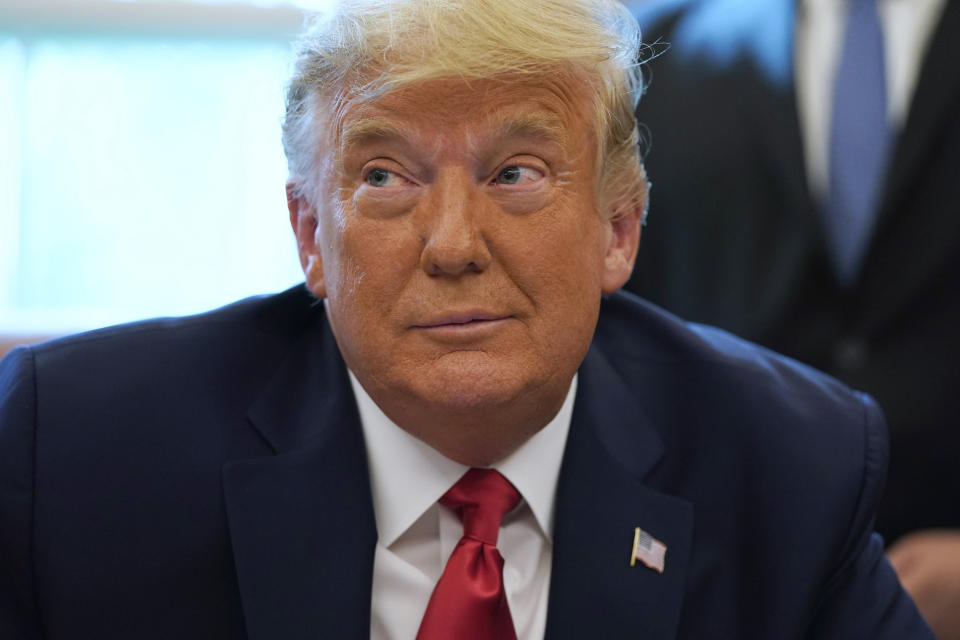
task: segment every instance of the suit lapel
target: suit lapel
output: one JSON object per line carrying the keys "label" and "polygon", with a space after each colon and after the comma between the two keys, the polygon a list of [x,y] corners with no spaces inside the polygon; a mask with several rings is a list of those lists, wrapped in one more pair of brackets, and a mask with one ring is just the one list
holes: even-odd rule
{"label": "suit lapel", "polygon": [[248,633],[250,640],[369,637],[369,604],[376,533],[361,426],[342,360],[325,320],[321,329],[306,331],[247,416],[275,451],[275,456],[231,462],[224,466],[223,477],[229,527]]}
{"label": "suit lapel", "polygon": [[[223,475],[227,514],[244,614],[250,640],[317,638],[320,633],[342,638],[369,638],[369,606],[376,532],[362,431],[344,365],[325,321],[320,330],[307,331],[247,415],[277,455],[227,463]],[[691,542],[693,510],[689,502],[661,493],[641,483],[663,455],[663,443],[636,403],[634,390],[627,387],[598,350],[592,346],[581,368],[579,389],[558,488],[553,561],[547,638],[618,637],[642,632],[647,638],[673,638],[676,633]],[[630,562],[635,527],[641,527],[668,546],[664,574]]]}
{"label": "suit lapel", "polygon": [[884,326],[896,314],[909,312],[912,297],[918,293],[917,283],[934,281],[942,275],[936,271],[953,259],[955,239],[960,231],[960,220],[949,205],[951,185],[956,190],[956,181],[952,182],[946,168],[956,155],[948,147],[960,107],[960,77],[955,68],[960,56],[960,2],[946,2],[922,64],[906,122],[891,153],[885,190],[863,270],[864,278],[860,288],[862,300],[870,302],[869,323],[875,327]]}
{"label": "suit lapel", "polygon": [[[552,639],[596,637],[601,638],[636,636],[656,640],[676,637],[692,535],[693,509],[690,502],[652,490],[641,482],[663,456],[664,446],[659,436],[646,419],[636,401],[636,391],[628,387],[594,346],[581,367],[578,394],[558,487],[553,562],[546,636]],[[665,569],[662,574],[641,565],[630,566],[635,527],[641,527],[667,546]]]}
{"label": "suit lapel", "polygon": [[[798,8],[795,0],[771,0],[747,3],[728,0],[717,4],[716,12],[724,8],[727,16],[743,16],[739,19],[720,17],[703,25],[711,41],[742,40],[741,54],[729,63],[734,71],[723,76],[725,85],[716,89],[737,96],[733,117],[740,119],[735,130],[742,132],[742,148],[736,149],[740,157],[730,159],[750,175],[765,176],[764,181],[751,184],[759,192],[749,198],[763,197],[767,203],[784,203],[783,207],[724,213],[740,221],[728,250],[738,252],[741,266],[733,270],[727,289],[738,292],[750,312],[741,315],[746,318],[743,333],[758,336],[794,303],[792,283],[806,275],[812,256],[826,260],[826,236],[820,209],[809,187],[795,83],[794,44]],[[745,289],[733,282],[750,279]],[[731,32],[717,35],[715,30],[724,28]]]}
{"label": "suit lapel", "polygon": [[878,231],[888,224],[902,206],[904,198],[908,197],[910,186],[918,182],[917,173],[924,170],[929,149],[937,144],[938,133],[943,130],[944,119],[957,117],[957,110],[960,105],[960,76],[955,69],[960,56],[960,39],[956,38],[960,30],[960,2],[945,2],[939,22],[932,36],[922,64],[905,126],[898,138],[887,173],[889,177],[877,226]]}

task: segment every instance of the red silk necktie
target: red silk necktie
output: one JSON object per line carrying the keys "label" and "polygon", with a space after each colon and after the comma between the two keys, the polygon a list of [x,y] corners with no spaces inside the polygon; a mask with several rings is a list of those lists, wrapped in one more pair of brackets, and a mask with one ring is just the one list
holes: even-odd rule
{"label": "red silk necktie", "polygon": [[449,558],[443,573],[432,594],[417,635],[417,640],[437,640],[455,638],[459,640],[517,640],[503,584],[503,559],[496,547],[502,517],[519,503],[520,495],[507,479],[495,470],[472,468],[438,501],[455,511],[463,524],[463,536]]}

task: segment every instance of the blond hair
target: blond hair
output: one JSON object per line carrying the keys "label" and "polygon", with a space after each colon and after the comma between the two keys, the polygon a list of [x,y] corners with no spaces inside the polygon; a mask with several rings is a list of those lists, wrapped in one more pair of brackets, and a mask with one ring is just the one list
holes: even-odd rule
{"label": "blond hair", "polygon": [[598,208],[608,218],[646,202],[647,185],[638,149],[639,136],[634,114],[643,86],[637,58],[641,41],[636,19],[616,0],[343,0],[332,11],[312,16],[297,45],[294,70],[287,92],[283,139],[290,177],[299,194],[316,202],[316,162],[320,138],[314,129],[315,113],[324,98],[324,108],[342,112],[345,106],[427,80],[451,76],[468,79],[552,74],[569,68],[590,78],[596,127]]}

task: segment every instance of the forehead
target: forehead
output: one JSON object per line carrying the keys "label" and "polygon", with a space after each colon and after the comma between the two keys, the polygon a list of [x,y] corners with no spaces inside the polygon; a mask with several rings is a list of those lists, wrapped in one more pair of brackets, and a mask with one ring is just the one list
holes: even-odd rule
{"label": "forehead", "polygon": [[434,138],[441,135],[459,137],[467,144],[478,142],[478,138],[519,137],[538,138],[568,148],[581,145],[593,135],[585,82],[569,74],[558,74],[548,77],[481,79],[445,78],[431,80],[404,87],[375,100],[351,106],[344,111],[335,132],[335,146],[342,152],[359,145],[391,138],[407,139],[411,137]]}

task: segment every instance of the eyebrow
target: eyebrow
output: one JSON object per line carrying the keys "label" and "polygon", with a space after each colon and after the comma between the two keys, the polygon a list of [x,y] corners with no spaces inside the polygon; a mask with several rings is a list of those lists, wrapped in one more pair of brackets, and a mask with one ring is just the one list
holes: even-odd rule
{"label": "eyebrow", "polygon": [[[522,137],[541,139],[565,147],[570,138],[561,120],[555,115],[546,111],[534,111],[526,113],[501,117],[496,115],[491,116],[484,124],[492,129],[491,140]],[[346,152],[355,147],[373,143],[394,142],[409,142],[409,130],[401,126],[393,120],[381,118],[370,118],[351,122],[341,131],[339,149]]]}
{"label": "eyebrow", "polygon": [[378,118],[364,119],[350,123],[341,131],[339,148],[346,151],[354,147],[370,143],[394,140],[400,141],[408,139],[408,135],[403,128],[389,120]]}
{"label": "eyebrow", "polygon": [[497,139],[524,137],[542,139],[565,148],[570,139],[561,119],[551,112],[543,111],[535,111],[526,113],[499,118],[495,116],[488,123],[494,131],[492,138]]}

